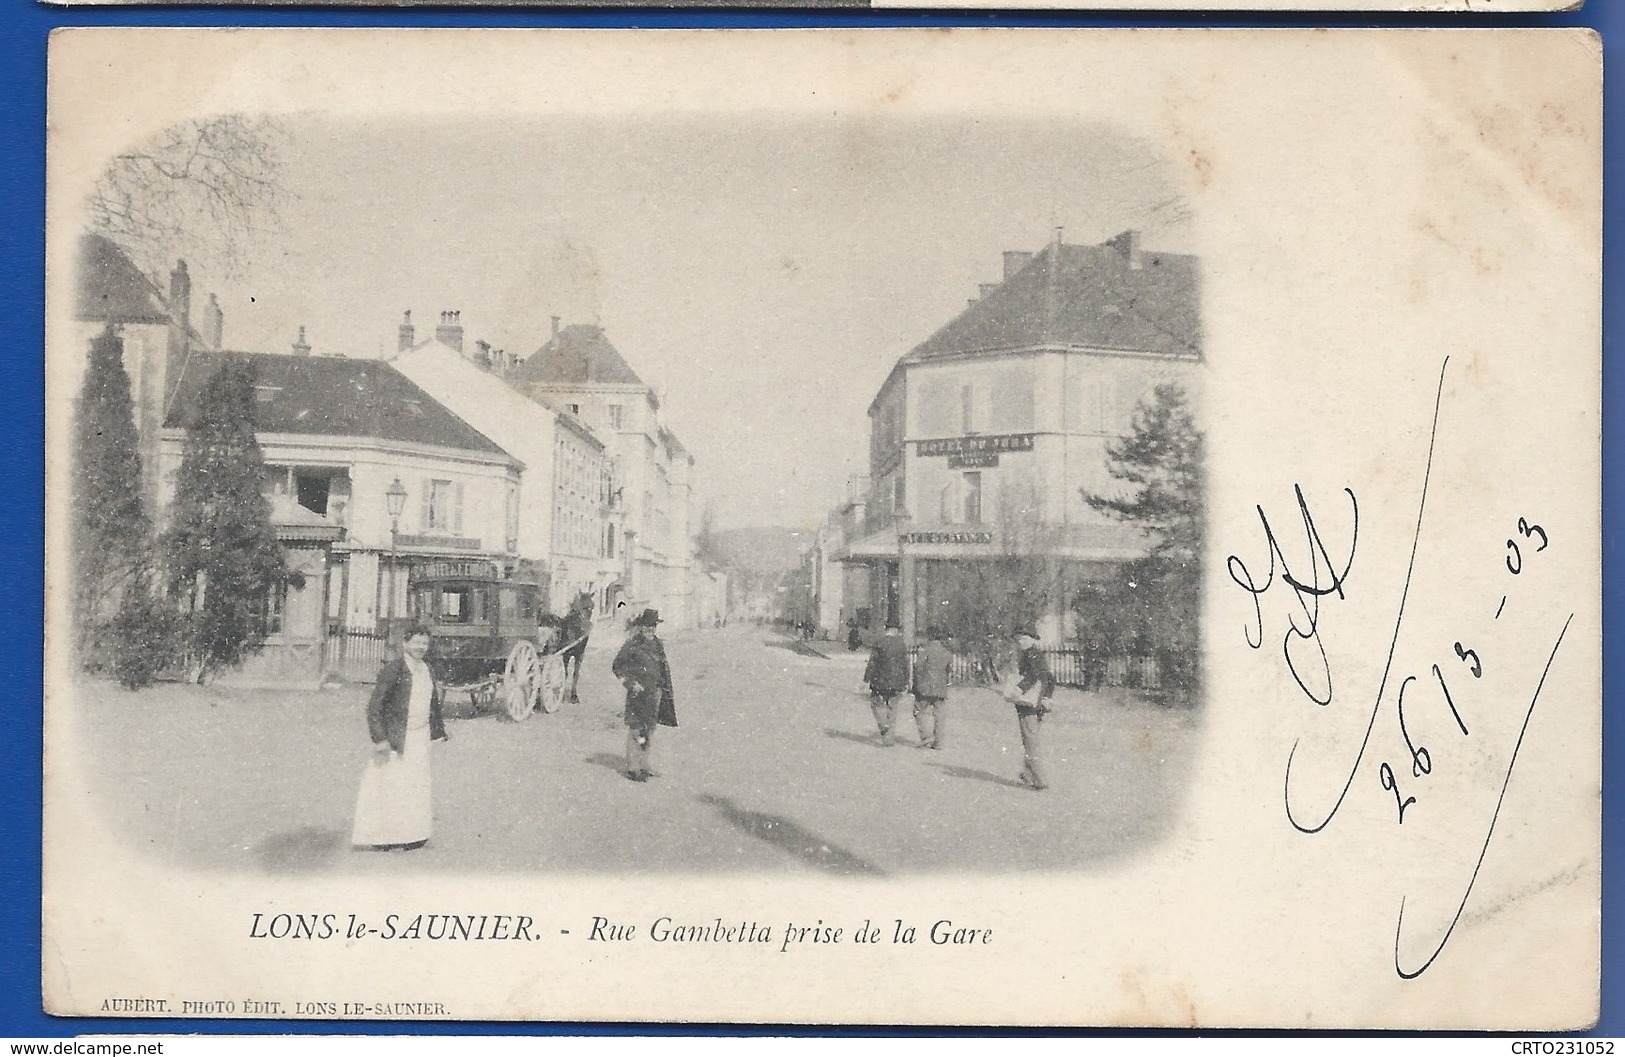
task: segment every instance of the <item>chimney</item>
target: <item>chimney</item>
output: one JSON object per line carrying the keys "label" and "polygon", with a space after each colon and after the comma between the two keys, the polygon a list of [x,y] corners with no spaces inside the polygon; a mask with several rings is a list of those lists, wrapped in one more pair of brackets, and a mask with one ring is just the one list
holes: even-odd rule
{"label": "chimney", "polygon": [[1004,267],[1003,276],[1005,280],[1009,280],[1028,265],[1036,254],[1025,251],[1004,251],[1003,256]]}
{"label": "chimney", "polygon": [[1143,259],[1141,244],[1141,234],[1138,230],[1130,229],[1121,233],[1108,241],[1107,245],[1121,254],[1127,261],[1130,269],[1137,270],[1142,267]]}
{"label": "chimney", "polygon": [[492,366],[492,351],[489,342],[482,340],[477,340],[475,344],[475,353],[473,359],[476,364],[483,368],[488,369]]}
{"label": "chimney", "polygon": [[415,329],[411,321],[411,312],[408,308],[404,313],[402,322],[398,328],[398,352],[404,352],[415,346]]}
{"label": "chimney", "polygon": [[556,340],[560,331],[561,317],[554,314],[551,318],[551,339]]}
{"label": "chimney", "polygon": [[299,328],[297,340],[293,343],[292,350],[292,355],[303,357],[308,357],[311,353],[311,347],[306,341],[306,328],[302,324]]}
{"label": "chimney", "polygon": [[175,269],[171,271],[169,305],[171,318],[183,327],[190,326],[190,294],[191,286],[187,266],[184,260],[177,260]]}
{"label": "chimney", "polygon": [[219,305],[215,294],[211,292],[205,311],[205,340],[213,349],[218,351],[223,348],[223,328],[224,322],[223,311]]}
{"label": "chimney", "polygon": [[443,311],[436,332],[436,339],[448,345],[460,353],[463,351],[463,329],[460,323],[460,311]]}

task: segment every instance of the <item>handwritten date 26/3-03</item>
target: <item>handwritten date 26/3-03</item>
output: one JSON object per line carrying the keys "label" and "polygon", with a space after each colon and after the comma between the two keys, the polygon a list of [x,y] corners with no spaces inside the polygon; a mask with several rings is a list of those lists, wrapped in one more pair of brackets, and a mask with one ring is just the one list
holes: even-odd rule
{"label": "handwritten date 26/3-03", "polygon": [[[1396,705],[1398,727],[1409,755],[1412,779],[1422,780],[1433,773],[1432,753],[1419,737],[1414,736],[1406,719],[1407,694],[1420,677],[1410,673],[1400,684]],[[1431,665],[1431,681],[1436,684],[1440,706],[1447,710],[1461,737],[1471,737],[1471,731],[1451,690],[1445,669],[1437,661]],[[1451,647],[1455,659],[1445,661],[1458,673],[1464,673],[1473,680],[1484,680],[1485,665],[1478,651],[1456,640]],[[1384,760],[1378,769],[1382,787],[1393,794],[1399,823],[1404,823],[1406,809],[1418,802],[1415,796],[1404,792],[1390,762]],[[1526,543],[1537,543],[1532,553],[1544,551],[1550,543],[1548,535],[1540,525],[1521,517],[1517,519],[1516,534]],[[1520,576],[1524,572],[1523,551],[1519,539],[1508,537],[1507,542],[1506,570],[1512,577]],[[1492,619],[1499,620],[1507,605],[1509,594],[1501,594]],[[1410,701],[1413,711],[1418,705],[1414,696]]]}
{"label": "handwritten date 26/3-03", "polygon": [[[1459,922],[1489,848],[1535,705],[1574,615],[1570,613],[1546,652],[1539,633],[1507,635],[1504,619],[1522,610],[1520,626],[1549,619],[1550,590],[1535,586],[1550,548],[1558,544],[1532,511],[1507,516],[1503,564],[1448,581],[1453,626],[1432,621],[1420,671],[1405,672],[1392,696],[1401,755],[1380,760],[1373,779],[1392,804],[1396,824],[1403,826],[1410,812],[1428,812],[1428,797],[1450,794],[1431,788],[1452,758],[1443,739],[1465,743],[1485,723],[1508,735],[1515,716],[1499,699],[1529,693],[1520,728],[1500,777],[1500,789],[1481,832],[1482,843],[1454,916],[1431,952],[1415,969],[1406,967],[1402,897],[1395,934],[1394,969],[1401,978],[1414,979],[1434,963]],[[1320,709],[1334,709],[1334,674],[1324,638],[1323,607],[1346,601],[1351,580],[1370,597],[1397,590],[1391,637],[1365,728],[1329,808],[1305,813],[1303,790],[1293,782],[1298,739],[1287,755],[1283,786],[1284,811],[1290,824],[1302,834],[1318,834],[1330,824],[1353,789],[1396,675],[1396,659],[1414,584],[1438,578],[1418,575],[1418,556],[1427,518],[1449,359],[1441,363],[1425,464],[1404,578],[1392,584],[1356,580],[1355,561],[1361,519],[1356,491],[1345,486],[1333,518],[1318,518],[1302,484],[1293,485],[1301,534],[1278,536],[1262,503],[1256,507],[1268,564],[1262,578],[1254,572],[1264,564],[1232,553],[1225,564],[1232,583],[1248,594],[1253,607],[1243,638],[1256,651],[1275,636],[1263,605],[1266,596],[1279,595],[1288,613],[1278,636],[1284,665],[1306,699]],[[1528,653],[1531,647],[1546,654],[1537,679]]]}

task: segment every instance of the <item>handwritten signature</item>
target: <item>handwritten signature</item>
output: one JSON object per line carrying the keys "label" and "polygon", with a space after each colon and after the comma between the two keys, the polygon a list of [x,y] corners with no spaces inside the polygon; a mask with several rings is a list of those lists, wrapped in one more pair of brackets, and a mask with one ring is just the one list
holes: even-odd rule
{"label": "handwritten signature", "polygon": [[[1260,581],[1241,557],[1231,554],[1225,563],[1231,580],[1251,597],[1253,612],[1244,634],[1249,648],[1262,649],[1267,634],[1263,600],[1280,583],[1290,590],[1286,627],[1280,637],[1285,665],[1305,697],[1322,708],[1333,703],[1332,671],[1321,633],[1322,604],[1345,599],[1358,542],[1359,508],[1356,492],[1345,486],[1350,512],[1347,546],[1329,547],[1300,484],[1294,484],[1304,554],[1296,574],[1262,504],[1256,507],[1268,554],[1268,570]],[[1411,546],[1382,674],[1362,738],[1334,803],[1319,818],[1305,818],[1294,801],[1293,767],[1299,742],[1295,740],[1286,760],[1283,790],[1284,811],[1290,824],[1303,834],[1319,834],[1337,814],[1353,787],[1387,698],[1425,521],[1449,357],[1441,365]],[[1535,706],[1573,617],[1571,613],[1556,637],[1530,700],[1504,773],[1500,793],[1485,830],[1479,854],[1452,921],[1430,955],[1414,968],[1407,968],[1401,952],[1404,947],[1404,897],[1395,924],[1394,969],[1402,979],[1415,979],[1429,968],[1439,956],[1461,918],[1485,858]],[[1397,824],[1404,824],[1406,811],[1418,804],[1417,793],[1434,771],[1434,753],[1414,735],[1407,721],[1407,705],[1414,719],[1420,677],[1409,673],[1400,681],[1395,700],[1395,719],[1406,750],[1410,776],[1401,780],[1390,761],[1381,761],[1376,775],[1382,790],[1394,797]],[[1451,645],[1455,660],[1431,664],[1431,680],[1461,739],[1473,737],[1466,716],[1451,691],[1445,665],[1475,682],[1485,678],[1485,660],[1478,650],[1458,640]],[[1521,516],[1506,540],[1505,571],[1512,579],[1522,577],[1533,558],[1552,544],[1544,527]],[[1502,593],[1492,619],[1500,620],[1511,593]]]}

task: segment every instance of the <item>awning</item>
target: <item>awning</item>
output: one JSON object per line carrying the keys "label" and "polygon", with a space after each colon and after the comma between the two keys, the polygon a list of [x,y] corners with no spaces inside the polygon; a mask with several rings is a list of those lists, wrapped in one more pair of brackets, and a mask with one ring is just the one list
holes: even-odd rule
{"label": "awning", "polygon": [[[908,556],[921,559],[979,559],[1047,555],[1065,560],[1121,562],[1143,558],[1149,548],[1148,536],[1136,525],[1112,522],[1096,522],[1046,528],[1029,525],[925,525],[913,527],[903,538]],[[889,528],[852,542],[833,556],[836,561],[853,565],[899,560],[899,537],[895,529]]]}
{"label": "awning", "polygon": [[893,529],[886,529],[852,542],[835,554],[836,562],[866,564],[885,559],[896,560],[899,556],[899,546],[898,533]]}

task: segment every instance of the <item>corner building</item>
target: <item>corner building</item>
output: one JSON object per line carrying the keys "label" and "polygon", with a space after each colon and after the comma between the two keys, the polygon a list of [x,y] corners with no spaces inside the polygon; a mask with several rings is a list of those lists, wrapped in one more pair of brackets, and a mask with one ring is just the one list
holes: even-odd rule
{"label": "corner building", "polygon": [[847,609],[865,614],[872,629],[895,615],[911,642],[927,622],[953,605],[955,580],[1015,557],[1046,568],[1048,588],[1029,614],[1047,640],[1062,639],[1076,593],[1149,549],[1143,532],[1092,510],[1083,494],[1121,492],[1107,468],[1107,443],[1129,432],[1137,404],[1160,383],[1177,380],[1193,395],[1202,361],[1197,258],[1146,250],[1135,231],[1127,231],[1099,245],[1066,245],[1058,237],[1039,252],[1006,252],[1002,282],[985,285],[964,311],[898,361],[870,404],[870,487],[842,560],[868,570],[867,606],[849,599]]}

